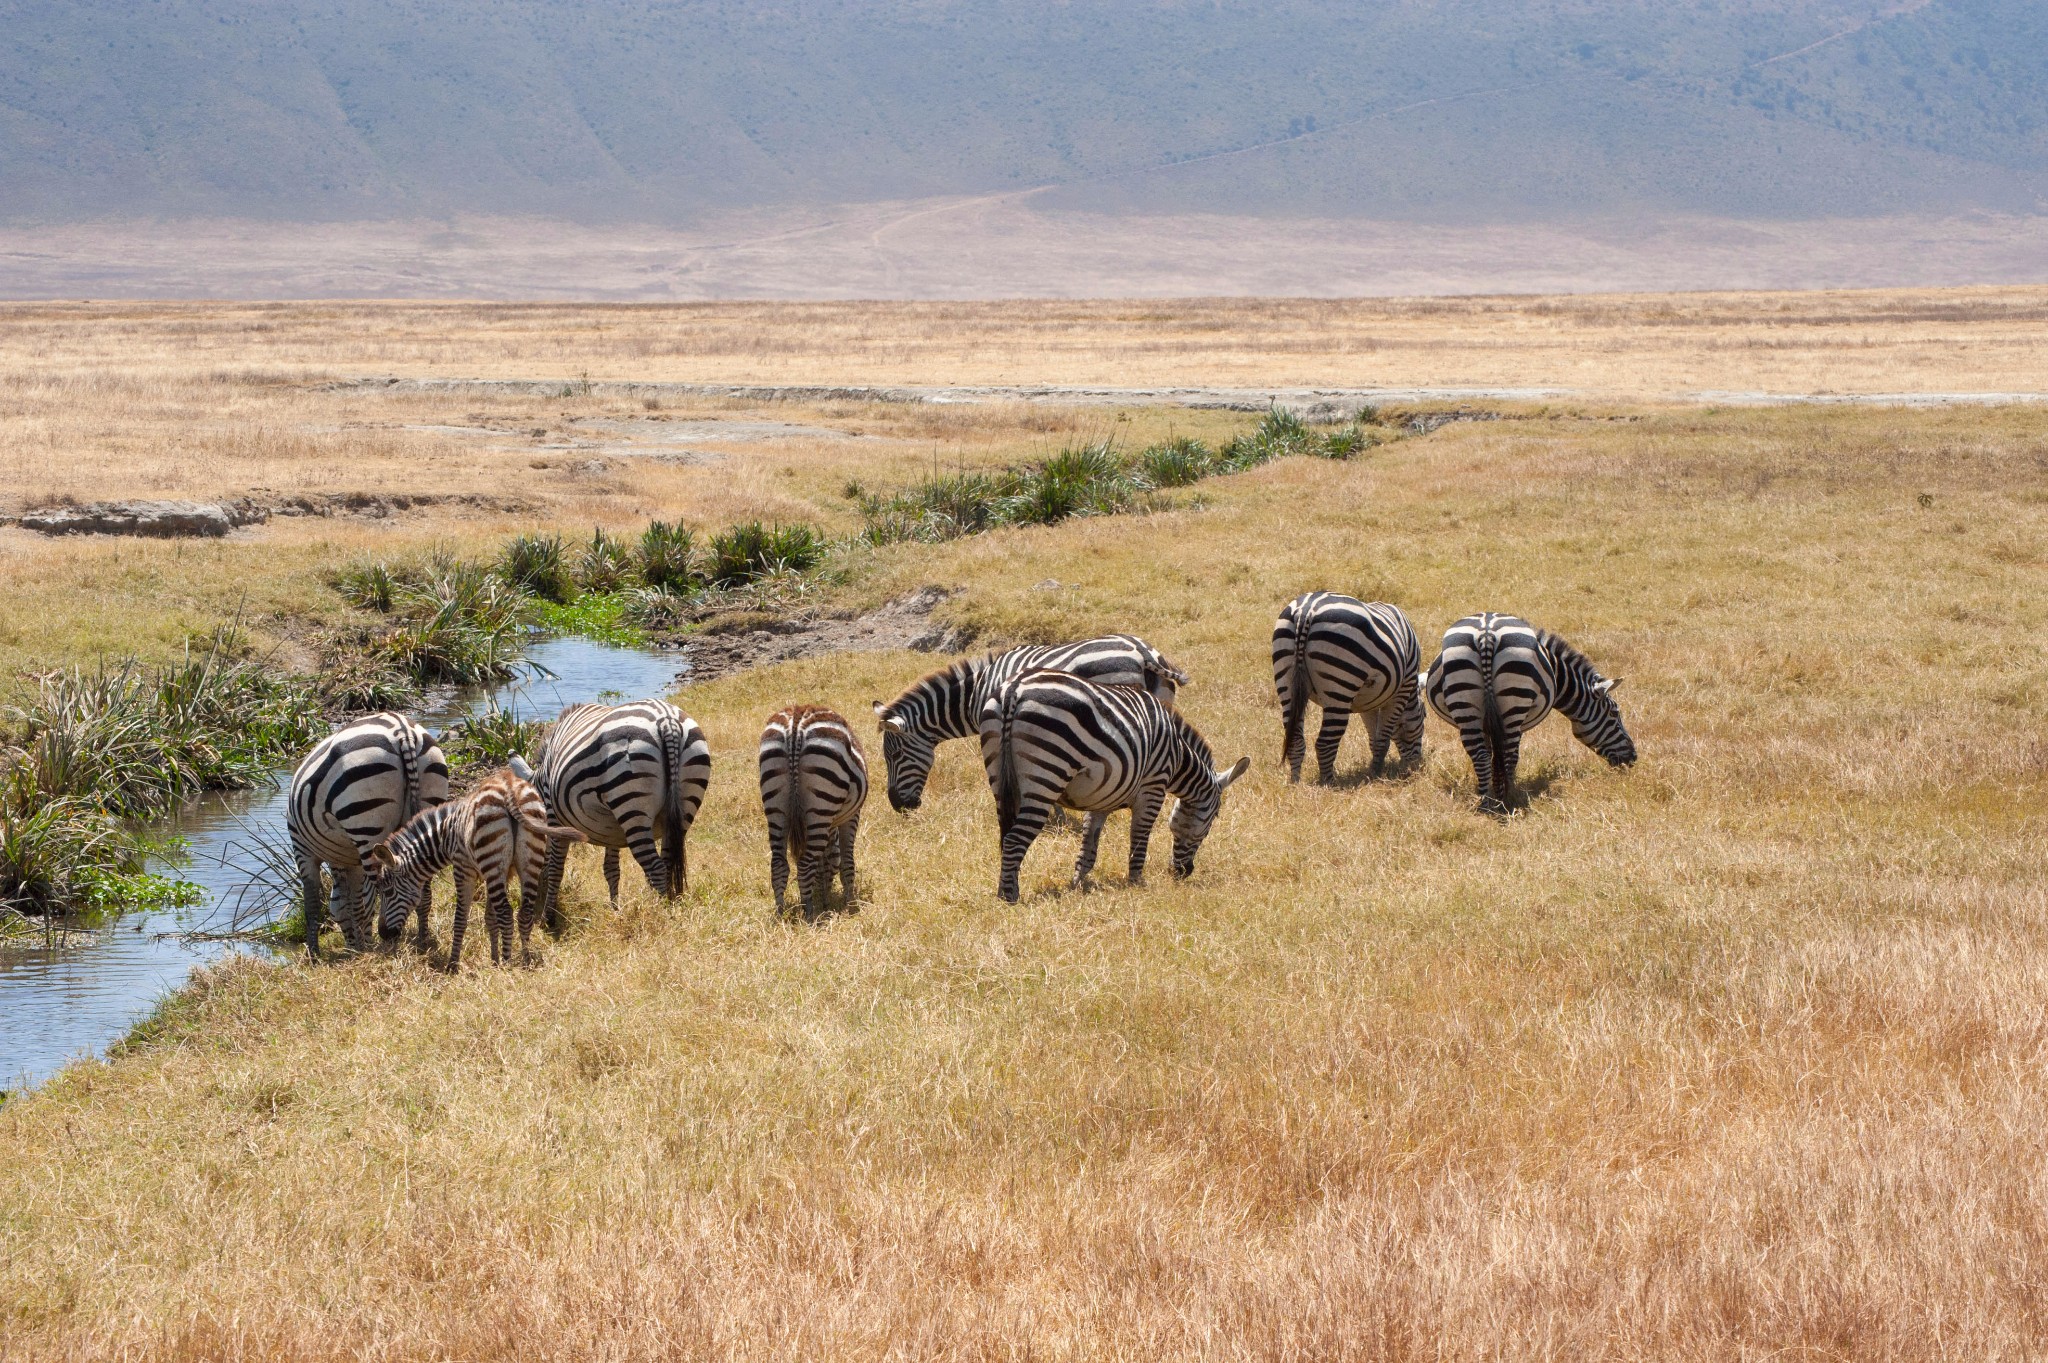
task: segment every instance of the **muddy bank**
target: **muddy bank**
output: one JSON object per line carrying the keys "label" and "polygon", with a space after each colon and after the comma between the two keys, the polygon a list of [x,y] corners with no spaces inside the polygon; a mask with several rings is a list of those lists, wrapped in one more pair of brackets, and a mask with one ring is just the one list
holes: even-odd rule
{"label": "muddy bank", "polygon": [[863,614],[802,613],[778,618],[747,616],[710,623],[702,633],[686,637],[681,648],[682,671],[677,680],[683,684],[709,681],[748,669],[839,652],[905,650],[939,653],[963,650],[972,640],[966,632],[933,619],[936,609],[955,593],[945,587],[927,586]]}
{"label": "muddy bank", "polygon": [[247,496],[219,501],[129,500],[33,507],[12,515],[0,515],[0,525],[12,524],[47,535],[103,534],[150,538],[218,538],[245,526],[263,523],[275,517],[352,517],[382,519],[421,509],[457,507],[506,514],[527,514],[537,508],[529,499],[481,494],[387,493],[354,492],[286,495],[256,488]]}

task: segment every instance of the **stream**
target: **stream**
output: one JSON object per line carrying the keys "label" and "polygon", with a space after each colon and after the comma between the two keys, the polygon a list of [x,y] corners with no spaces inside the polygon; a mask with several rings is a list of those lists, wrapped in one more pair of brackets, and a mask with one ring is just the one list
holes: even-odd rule
{"label": "stream", "polygon": [[[131,913],[55,949],[0,949],[0,1092],[40,1082],[75,1058],[99,1052],[123,1036],[169,992],[183,985],[194,968],[234,951],[263,950],[245,943],[196,940],[167,934],[220,931],[233,926],[251,889],[254,848],[265,842],[283,846],[286,767],[280,770],[275,787],[212,794],[198,798],[162,826],[187,840],[183,854],[155,869],[200,886],[205,900],[189,908]],[[416,715],[433,733],[493,702],[525,719],[551,719],[568,705],[586,701],[668,695],[684,663],[677,653],[611,645],[573,636],[538,640],[526,650],[527,659],[554,674],[525,678],[491,690],[464,693]]]}

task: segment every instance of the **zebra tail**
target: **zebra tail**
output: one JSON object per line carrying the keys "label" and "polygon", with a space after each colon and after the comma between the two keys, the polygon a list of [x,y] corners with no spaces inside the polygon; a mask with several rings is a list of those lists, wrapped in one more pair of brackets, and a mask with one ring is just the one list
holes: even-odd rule
{"label": "zebra tail", "polygon": [[1021,803],[1020,781],[1014,754],[1013,725],[1017,700],[1017,686],[1014,678],[1003,692],[1001,708],[1001,726],[996,793],[1000,832],[1005,838],[1018,819]]}
{"label": "zebra tail", "polygon": [[662,794],[663,801],[662,834],[664,842],[666,881],[663,894],[672,897],[681,892],[684,866],[684,832],[681,815],[682,799],[679,784],[684,765],[683,736],[680,722],[672,716],[664,715],[656,722],[663,757]]}
{"label": "zebra tail", "polygon": [[1308,638],[1307,621],[1298,617],[1295,621],[1294,654],[1290,677],[1289,693],[1283,712],[1283,749],[1280,760],[1284,766],[1289,760],[1288,751],[1301,731],[1308,699],[1308,673],[1306,661]]}
{"label": "zebra tail", "polygon": [[1495,798],[1503,802],[1508,799],[1508,792],[1502,789],[1507,738],[1500,714],[1496,692],[1496,655],[1491,643],[1482,649],[1480,663],[1482,676],[1481,709],[1482,730],[1488,750],[1491,783]]}
{"label": "zebra tail", "polygon": [[803,750],[801,718],[793,716],[785,742],[785,758],[788,769],[788,788],[786,794],[786,824],[789,849],[792,854],[800,855],[807,846],[801,771],[801,761]]}

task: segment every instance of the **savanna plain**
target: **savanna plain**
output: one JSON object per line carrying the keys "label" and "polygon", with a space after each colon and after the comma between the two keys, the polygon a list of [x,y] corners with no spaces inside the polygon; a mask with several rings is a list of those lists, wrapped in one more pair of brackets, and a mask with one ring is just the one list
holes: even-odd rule
{"label": "savanna plain", "polygon": [[[1179,705],[1225,760],[1252,755],[1189,879],[1125,886],[1117,819],[1092,894],[1065,888],[1076,839],[1049,835],[1026,862],[1022,904],[998,904],[993,803],[970,745],[944,746],[923,808],[903,818],[875,792],[862,828],[860,909],[802,923],[773,915],[751,749],[770,710],[812,700],[856,718],[941,661],[916,652],[836,653],[681,688],[715,755],[684,900],[664,904],[632,872],[611,914],[591,852],[572,859],[571,926],[536,969],[436,973],[421,959],[231,960],[170,1001],[123,1046],[0,1105],[0,1358],[2034,1358],[2048,1340],[2048,658],[2048,406],[1725,406],[1668,401],[1677,388],[1885,393],[2033,388],[2048,302],[2040,290],[1371,304],[766,305],[647,308],[21,305],[0,309],[0,511],[122,496],[307,498],[318,507],[201,542],[0,534],[0,664],[6,683],[115,652],[160,657],[230,616],[284,669],[317,665],[307,639],[350,615],[327,576],[361,558],[491,553],[514,531],[805,519],[850,542],[801,608],[857,610],[929,583],[955,589],[939,611],[983,646],[1133,630],[1192,674]],[[1266,643],[1279,605],[1314,586],[1401,604],[1426,642],[1467,611],[1507,609],[1562,633],[1612,676],[1643,760],[1611,772],[1554,718],[1528,744],[1524,810],[1484,817],[1453,733],[1432,719],[1421,765],[1368,781],[1356,727],[1331,787],[1286,782]],[[938,471],[1003,467],[1085,441],[1223,440],[1255,414],[1147,404],[702,396],[660,383],[1556,386],[1569,400],[1465,404],[1469,417],[1338,460],[1291,457],[1171,492],[1151,511],[921,543],[857,546],[855,485],[883,492]]]}

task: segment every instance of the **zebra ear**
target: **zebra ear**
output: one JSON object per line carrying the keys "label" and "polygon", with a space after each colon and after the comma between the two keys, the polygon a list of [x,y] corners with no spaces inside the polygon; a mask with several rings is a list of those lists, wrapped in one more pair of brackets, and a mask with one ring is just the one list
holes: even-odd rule
{"label": "zebra ear", "polygon": [[1219,790],[1226,789],[1234,782],[1245,774],[1249,767],[1249,757],[1241,757],[1228,771],[1216,771],[1215,776]]}
{"label": "zebra ear", "polygon": [[1594,689],[1602,693],[1611,693],[1623,680],[1619,677],[1605,678],[1596,683]]}
{"label": "zebra ear", "polygon": [[396,862],[387,839],[378,842],[367,849],[366,861],[373,875],[383,875],[395,868]]}

